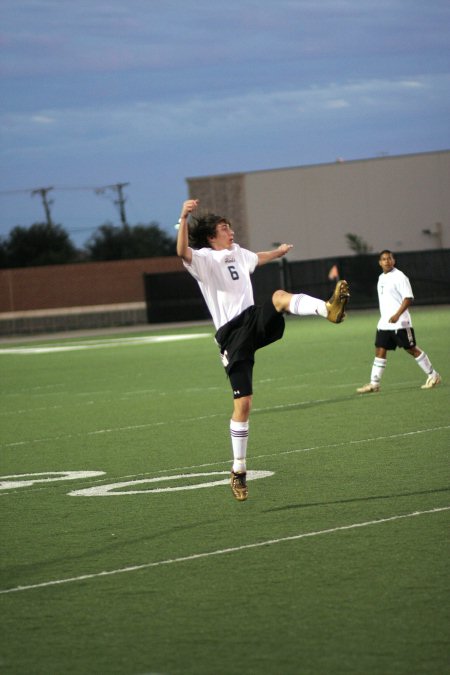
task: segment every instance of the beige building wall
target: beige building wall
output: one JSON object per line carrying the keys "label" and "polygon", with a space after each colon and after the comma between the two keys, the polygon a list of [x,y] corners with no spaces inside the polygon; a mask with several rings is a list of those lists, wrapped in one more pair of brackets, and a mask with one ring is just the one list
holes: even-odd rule
{"label": "beige building wall", "polygon": [[[275,242],[284,241],[295,245],[290,257],[293,261],[347,255],[351,253],[346,237],[347,233],[356,234],[371,246],[375,253],[385,247],[398,252],[450,247],[450,151],[443,151],[282,169],[188,179],[190,197],[200,197],[204,208],[218,211],[231,219],[236,226],[238,242],[254,250],[266,250]],[[233,204],[233,193],[239,196]]]}
{"label": "beige building wall", "polygon": [[228,219],[233,223],[236,239],[242,246],[250,248],[248,224],[246,205],[245,184],[245,174],[228,174],[226,175],[187,179],[190,197],[200,200],[199,212],[212,212]]}

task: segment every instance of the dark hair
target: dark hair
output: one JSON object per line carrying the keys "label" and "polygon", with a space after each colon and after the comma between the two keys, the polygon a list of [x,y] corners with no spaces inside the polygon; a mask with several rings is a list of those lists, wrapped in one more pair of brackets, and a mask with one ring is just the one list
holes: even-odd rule
{"label": "dark hair", "polygon": [[210,213],[200,216],[190,216],[188,221],[189,229],[189,245],[193,248],[198,249],[206,247],[211,247],[209,240],[210,237],[214,237],[216,234],[216,228],[219,223],[224,222],[229,224],[226,218]]}
{"label": "dark hair", "polygon": [[388,249],[383,249],[379,254],[379,259],[385,254],[390,254],[393,258],[394,256],[394,255],[392,251]]}

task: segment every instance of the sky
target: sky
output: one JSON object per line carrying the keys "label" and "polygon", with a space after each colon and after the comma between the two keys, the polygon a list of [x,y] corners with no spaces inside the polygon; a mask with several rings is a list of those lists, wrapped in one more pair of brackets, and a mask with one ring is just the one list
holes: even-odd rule
{"label": "sky", "polygon": [[53,221],[64,227],[80,248],[98,226],[106,222],[121,224],[115,185],[122,184],[127,223],[156,223],[172,235],[184,199],[188,198],[186,178],[191,177],[263,170],[450,149],[450,2],[444,0],[171,0],[2,0],[0,11],[0,126],[1,138],[0,237],[6,237],[13,227],[46,221],[39,188],[54,188],[47,192]]}

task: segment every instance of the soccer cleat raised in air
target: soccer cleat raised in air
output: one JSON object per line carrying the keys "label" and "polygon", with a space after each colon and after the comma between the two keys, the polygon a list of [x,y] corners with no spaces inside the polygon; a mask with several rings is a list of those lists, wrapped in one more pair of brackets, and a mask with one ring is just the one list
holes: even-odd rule
{"label": "soccer cleat raised in air", "polygon": [[429,389],[434,387],[441,383],[441,377],[438,372],[429,376],[428,377],[425,384],[421,386],[421,389]]}
{"label": "soccer cleat raised in air", "polygon": [[369,383],[357,389],[356,391],[361,394],[367,393],[378,392],[380,389],[380,385],[376,384]]}
{"label": "soccer cleat raised in air", "polygon": [[343,321],[345,316],[345,308],[350,296],[348,283],[344,280],[342,280],[337,283],[333,295],[327,303],[326,301],[327,314],[327,318],[330,322],[339,323]]}
{"label": "soccer cleat raised in air", "polygon": [[245,501],[248,497],[248,489],[246,481],[246,472],[237,472],[231,471],[231,487],[234,497],[239,501]]}

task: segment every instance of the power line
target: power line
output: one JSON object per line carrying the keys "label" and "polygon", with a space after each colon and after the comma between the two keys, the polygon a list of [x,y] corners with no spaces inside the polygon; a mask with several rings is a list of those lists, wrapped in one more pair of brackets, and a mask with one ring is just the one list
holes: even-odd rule
{"label": "power line", "polygon": [[89,232],[97,229],[97,226],[87,226],[89,227],[73,228],[65,228],[69,234],[70,233]]}
{"label": "power line", "polygon": [[118,207],[121,222],[124,227],[128,227],[125,209],[126,199],[122,189],[131,183],[127,182],[125,183],[118,183],[101,186],[54,186],[42,188],[21,189],[0,191],[0,195],[29,194],[32,196],[39,194],[41,197],[48,225],[53,225],[50,207],[55,201],[47,199],[48,192],[53,191],[92,191],[98,195],[103,195],[109,190],[114,191],[117,195],[117,199],[113,199],[113,203]]}
{"label": "power line", "polygon": [[0,195],[6,195],[24,193],[28,193],[28,194],[33,192],[34,188],[29,188],[31,189],[20,189],[12,190],[0,191]]}
{"label": "power line", "polygon": [[[85,185],[83,186],[52,186],[52,189],[56,191],[91,191],[95,192],[99,190],[105,190],[109,188],[114,188],[118,185],[125,186],[129,185],[131,183],[119,183],[115,184],[110,184],[102,186]],[[25,193],[31,193],[37,189],[35,188],[20,188],[22,189],[0,190],[0,195],[5,195]]]}

